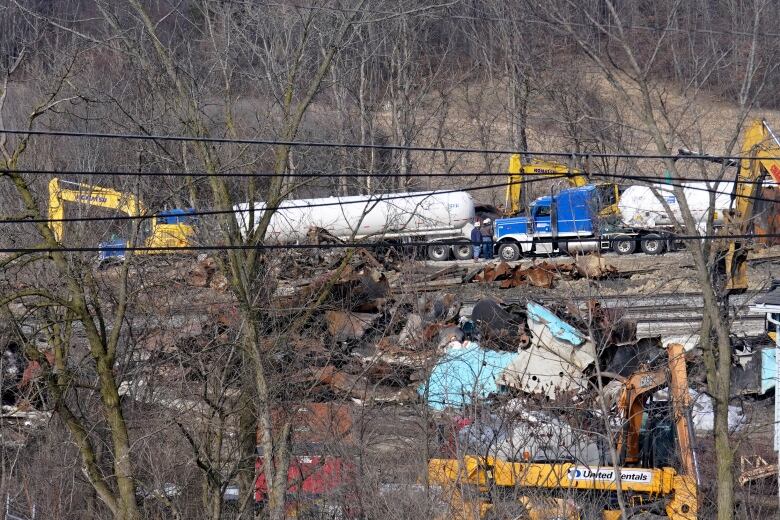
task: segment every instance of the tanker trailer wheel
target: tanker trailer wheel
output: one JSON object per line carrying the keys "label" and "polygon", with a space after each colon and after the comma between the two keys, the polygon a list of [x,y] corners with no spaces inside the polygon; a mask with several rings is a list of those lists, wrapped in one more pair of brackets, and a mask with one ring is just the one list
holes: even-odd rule
{"label": "tanker trailer wheel", "polygon": [[450,255],[450,246],[443,244],[437,244],[428,246],[427,251],[428,256],[430,260],[437,261],[441,261],[448,260]]}
{"label": "tanker trailer wheel", "polygon": [[452,248],[453,254],[456,260],[471,260],[473,251],[472,247],[470,242],[463,242],[465,243],[453,245]]}
{"label": "tanker trailer wheel", "polygon": [[499,245],[498,254],[499,258],[503,261],[515,261],[520,259],[521,255],[521,251],[519,245],[510,242],[506,242]]}
{"label": "tanker trailer wheel", "polygon": [[643,237],[641,243],[641,248],[644,253],[650,255],[659,255],[663,253],[665,249],[665,241],[660,235],[656,234],[648,234]]}
{"label": "tanker trailer wheel", "polygon": [[615,252],[620,255],[626,255],[633,254],[636,250],[636,242],[634,238],[628,235],[617,235],[611,242],[611,249]]}

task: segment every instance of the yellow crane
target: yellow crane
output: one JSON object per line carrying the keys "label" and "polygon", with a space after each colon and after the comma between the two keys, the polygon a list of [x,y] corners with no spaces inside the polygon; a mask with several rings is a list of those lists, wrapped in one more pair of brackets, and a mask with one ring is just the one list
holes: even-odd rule
{"label": "yellow crane", "polygon": [[[61,180],[55,177],[49,181],[49,201],[48,216],[51,221],[49,225],[58,241],[62,241],[64,233],[65,202],[69,202],[112,209],[133,217],[151,215],[138,198],[131,194],[125,193],[109,188]],[[188,210],[170,210],[156,215],[150,218],[151,225],[143,243],[145,248],[173,248],[191,246],[194,235],[194,229],[188,221]],[[171,250],[156,250],[140,251],[145,254],[168,253]],[[122,254],[107,256],[123,256],[125,251],[117,251]]]}
{"label": "yellow crane", "polygon": [[[683,520],[695,520],[698,512],[698,471],[692,441],[692,430],[688,411],[690,403],[683,345],[672,344],[667,347],[668,365],[656,370],[642,369],[624,381],[618,405],[624,428],[618,436],[616,450],[623,458],[620,464],[595,467],[581,465],[574,462],[546,463],[507,461],[488,456],[467,455],[461,459],[430,459],[428,469],[429,482],[440,485],[449,502],[449,519],[489,518],[498,497],[512,497],[514,503],[522,509],[517,517],[538,520],[553,518],[576,520],[580,518],[578,501],[590,503],[589,493],[617,494],[619,484],[629,516]],[[639,442],[646,402],[651,394],[664,387],[669,389],[676,441],[680,460],[679,467],[641,467]],[[601,512],[603,520],[621,519],[621,509],[608,507]]]}
{"label": "yellow crane", "polygon": [[[523,180],[533,176],[541,176],[560,177],[566,180],[572,187],[580,187],[590,183],[585,172],[578,168],[573,168],[565,164],[552,161],[532,160],[524,165],[520,154],[511,154],[509,162],[505,207],[509,215],[518,215],[524,210],[523,203]],[[600,202],[599,215],[603,216],[614,215],[618,213],[618,203],[620,195],[618,184],[613,183],[597,183]]]}

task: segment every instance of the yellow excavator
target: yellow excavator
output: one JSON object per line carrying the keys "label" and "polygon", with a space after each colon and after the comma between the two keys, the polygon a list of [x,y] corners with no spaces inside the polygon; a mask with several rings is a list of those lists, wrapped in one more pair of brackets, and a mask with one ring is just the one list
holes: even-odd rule
{"label": "yellow excavator", "polygon": [[[515,216],[520,214],[524,211],[523,192],[523,180],[533,176],[541,176],[560,177],[568,182],[572,187],[581,187],[590,183],[585,172],[578,168],[574,168],[562,163],[552,161],[532,160],[524,165],[520,154],[511,154],[509,162],[505,207],[508,216]],[[614,183],[597,183],[600,202],[599,215],[604,216],[615,215],[619,213],[618,205],[620,194],[618,185]]]}
{"label": "yellow excavator", "polygon": [[[759,193],[764,179],[769,174],[780,187],[780,141],[765,120],[755,120],[746,129],[740,154],[745,158],[740,159],[734,194],[735,198],[735,206],[733,211],[725,216],[724,233],[730,235],[746,235],[751,232],[753,225],[755,200]],[[744,292],[748,288],[747,265],[747,257],[751,246],[746,238],[737,238],[729,241],[725,254],[726,290],[732,293]]]}
{"label": "yellow excavator", "polygon": [[[584,504],[591,507],[600,498],[608,497],[599,515],[605,520],[620,519],[624,513],[628,518],[667,518],[679,520],[695,520],[698,513],[698,471],[689,412],[690,405],[684,347],[672,343],[667,349],[668,362],[665,367],[641,370],[623,381],[618,402],[618,415],[623,425],[615,441],[619,463],[596,466],[579,464],[575,461],[548,463],[531,462],[535,454],[523,453],[524,461],[508,461],[489,456],[468,454],[461,459],[430,459],[428,467],[429,483],[440,486],[449,504],[447,518],[460,520],[502,517],[500,512],[508,496],[516,509],[509,509],[512,518],[523,518],[531,520],[556,519],[579,520]],[[678,463],[674,466],[654,467],[645,460],[640,444],[652,441],[656,434],[650,427],[648,408],[652,395],[662,388],[668,388]],[[619,508],[618,493],[622,496],[623,506]]]}
{"label": "yellow excavator", "polygon": [[732,198],[734,202],[734,208],[724,215],[724,224],[720,232],[726,237],[737,236],[739,238],[729,238],[721,245],[725,278],[725,291],[729,293],[739,293],[748,289],[747,258],[752,243],[744,236],[752,234],[755,222],[755,203],[765,179],[770,176],[780,188],[780,141],[765,120],[758,119],[751,122],[745,130],[741,147],[741,159],[737,161],[710,156],[684,149],[679,150],[680,155],[701,158],[714,162],[738,167]]}
{"label": "yellow excavator", "polygon": [[[49,203],[48,214],[51,221],[49,225],[57,240],[61,242],[64,234],[64,225],[65,203],[69,202],[112,209],[133,217],[151,215],[138,198],[131,194],[125,193],[109,188],[67,181],[52,177],[49,183]],[[195,232],[191,223],[193,210],[174,209],[161,212],[150,218],[151,225],[143,243],[145,248],[170,248],[191,246]],[[106,260],[112,257],[118,259],[124,258],[126,245],[123,240],[101,245],[100,260]],[[142,254],[171,253],[170,249],[151,249],[138,252]]]}

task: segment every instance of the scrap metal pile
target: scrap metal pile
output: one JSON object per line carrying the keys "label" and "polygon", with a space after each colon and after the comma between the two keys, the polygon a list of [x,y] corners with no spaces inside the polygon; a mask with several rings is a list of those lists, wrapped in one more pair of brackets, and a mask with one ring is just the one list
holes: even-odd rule
{"label": "scrap metal pile", "polygon": [[[315,259],[291,256],[277,271],[273,314],[282,322],[292,321],[314,302],[318,302],[306,331],[286,339],[295,354],[284,375],[287,384],[295,385],[311,399],[324,400],[347,397],[356,402],[410,402],[422,399],[436,407],[464,404],[456,396],[483,396],[495,392],[546,396],[571,395],[587,391],[598,360],[601,370],[623,373],[633,370],[643,358],[655,354],[659,346],[636,341],[634,324],[592,302],[582,309],[559,306],[551,310],[529,301],[527,305],[509,306],[488,297],[471,306],[464,306],[453,286],[472,281],[497,282],[507,287],[523,284],[549,288],[560,277],[609,276],[616,272],[600,258],[560,265],[542,263],[523,270],[503,263],[480,266],[477,272],[456,265],[430,272],[388,257],[380,258],[361,248],[349,256],[344,253],[330,253]],[[437,377],[458,365],[478,376],[465,384],[472,389],[448,388],[446,381]],[[495,371],[478,369],[483,365]]]}
{"label": "scrap metal pile", "polygon": [[[483,298],[473,305],[462,303],[459,287],[474,280],[510,288],[519,284],[550,288],[561,277],[612,276],[616,271],[596,256],[568,264],[542,263],[523,269],[502,263],[469,267],[424,268],[414,262],[402,262],[389,254],[381,257],[361,248],[350,252],[290,253],[269,270],[267,288],[271,307],[263,309],[264,327],[277,333],[268,335],[261,346],[268,354],[270,384],[283,390],[282,398],[293,402],[424,403],[436,410],[469,406],[492,396],[592,403],[598,372],[627,375],[659,355],[660,343],[649,340],[637,341],[634,323],[592,301],[580,307],[560,305],[545,307],[533,301],[508,306],[493,298]],[[168,391],[163,381],[197,381],[204,376],[195,360],[203,353],[226,348],[238,340],[241,321],[225,277],[219,271],[216,259],[202,254],[196,261],[181,259],[166,267],[145,273],[137,305],[147,312],[132,319],[130,355],[135,364],[120,392],[133,399],[198,411],[197,388],[188,394],[185,387]],[[109,280],[110,270],[99,275]]]}

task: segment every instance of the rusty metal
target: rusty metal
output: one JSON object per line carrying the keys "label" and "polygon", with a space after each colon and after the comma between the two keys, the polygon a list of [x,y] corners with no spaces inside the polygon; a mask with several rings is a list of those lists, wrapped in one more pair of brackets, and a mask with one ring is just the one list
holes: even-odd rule
{"label": "rusty metal", "polygon": [[[291,424],[292,439],[294,443],[313,444],[336,442],[350,442],[354,440],[353,433],[353,420],[350,407],[345,404],[333,402],[300,402],[284,408],[273,408],[272,413],[273,424],[279,424],[288,419]],[[257,443],[261,442],[260,430],[258,430]]]}
{"label": "rusty metal", "polygon": [[546,288],[552,288],[556,277],[554,273],[540,266],[536,266],[526,270],[525,275],[529,284],[535,287]]}
{"label": "rusty metal", "polygon": [[361,313],[341,311],[325,311],[325,318],[329,333],[336,341],[342,341],[361,338],[371,326],[378,318],[380,314],[366,313]]}

